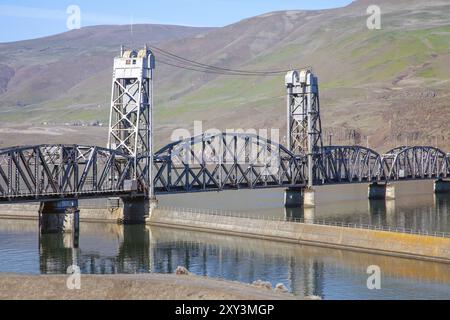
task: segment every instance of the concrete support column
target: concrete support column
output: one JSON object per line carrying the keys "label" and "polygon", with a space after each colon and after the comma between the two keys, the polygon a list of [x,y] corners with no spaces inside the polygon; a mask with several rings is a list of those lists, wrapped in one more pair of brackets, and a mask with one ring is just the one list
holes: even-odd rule
{"label": "concrete support column", "polygon": [[302,188],[290,188],[285,190],[285,195],[284,199],[285,207],[289,208],[298,207],[315,207],[315,192],[313,188],[304,187]]}
{"label": "concrete support column", "polygon": [[315,205],[315,190],[312,188],[306,188],[304,189],[303,200],[303,205],[305,208],[308,207],[314,207]]}
{"label": "concrete support column", "polygon": [[123,197],[120,201],[120,206],[122,209],[122,216],[118,222],[125,224],[138,224],[145,223],[147,217],[149,213],[149,204],[144,197]]}
{"label": "concrete support column", "polygon": [[301,207],[303,203],[303,189],[301,188],[290,188],[285,190],[284,199],[284,203],[286,208],[292,208]]}
{"label": "concrete support column", "polygon": [[41,234],[52,233],[71,233],[78,234],[79,230],[79,219],[78,200],[57,200],[55,201],[42,202],[39,211],[39,226]]}
{"label": "concrete support column", "polygon": [[370,184],[368,188],[368,198],[372,200],[381,199],[391,200],[395,199],[395,187],[389,183],[385,184],[380,184],[376,182],[371,184]]}
{"label": "concrete support column", "polygon": [[142,224],[146,223],[149,219],[153,211],[157,208],[158,200],[154,197],[148,201],[148,198],[142,197],[123,197],[121,198],[112,198],[108,199],[108,207],[117,219],[118,223],[127,224]]}
{"label": "concrete support column", "polygon": [[158,205],[158,201],[156,197],[152,197],[154,198],[149,199],[148,206],[148,216],[146,218],[147,223],[150,219],[155,209],[157,209]]}
{"label": "concrete support column", "polygon": [[450,193],[450,180],[445,180],[439,179],[434,182],[434,193]]}

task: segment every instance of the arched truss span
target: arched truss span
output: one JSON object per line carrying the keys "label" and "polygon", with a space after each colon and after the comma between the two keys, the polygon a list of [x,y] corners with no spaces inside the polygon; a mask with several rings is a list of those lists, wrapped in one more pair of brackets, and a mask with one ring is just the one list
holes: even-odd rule
{"label": "arched truss span", "polygon": [[417,179],[446,178],[450,176],[450,158],[448,154],[437,148],[429,146],[416,146],[410,147],[402,146],[390,150],[382,156],[383,160],[384,174],[387,180]]}
{"label": "arched truss span", "polygon": [[134,159],[126,156],[119,152],[99,147],[74,145],[35,145],[37,146],[14,147],[0,150],[0,201],[7,201],[16,199],[25,200],[52,198],[65,198],[104,194],[109,195],[126,191],[125,181],[130,178],[131,171]]}
{"label": "arched truss span", "polygon": [[[306,182],[306,159],[293,154],[283,146],[256,135],[241,133],[222,133],[211,135],[203,135],[169,144],[154,154],[154,172],[153,181],[156,193],[167,193],[223,190],[244,188],[249,189],[269,187],[281,187],[304,186]],[[91,146],[69,145],[38,145],[0,149],[0,202],[17,201],[110,196],[115,195],[147,195],[149,190],[146,183],[149,172],[145,163],[148,159],[148,155],[143,155],[137,158],[131,157],[117,151]],[[321,148],[320,155],[314,160],[315,172],[315,183],[320,184],[349,183],[411,179],[437,179],[450,177],[450,156],[439,149],[432,147],[401,147],[393,149],[382,155],[368,148],[356,146],[330,146]]]}
{"label": "arched truss span", "polygon": [[188,192],[212,190],[220,190],[244,188],[254,188],[301,185],[305,183],[304,167],[299,158],[295,156],[283,146],[254,134],[238,133],[218,133],[220,134],[202,135],[172,143],[155,153],[154,162],[156,174],[154,179],[155,191],[160,193],[165,192]]}
{"label": "arched truss span", "polygon": [[381,156],[375,151],[371,149],[359,146],[328,146],[322,148],[322,158],[319,164],[323,167],[318,166],[319,170],[316,171],[319,173],[318,179],[323,183],[367,182],[379,180],[382,165]]}

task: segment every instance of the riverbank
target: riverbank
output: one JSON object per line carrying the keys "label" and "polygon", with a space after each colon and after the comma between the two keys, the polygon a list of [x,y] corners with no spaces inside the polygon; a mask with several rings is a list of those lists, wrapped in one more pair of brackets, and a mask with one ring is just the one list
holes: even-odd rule
{"label": "riverbank", "polygon": [[66,283],[69,275],[34,275],[0,274],[0,300],[83,300],[88,299],[125,300],[131,299],[152,300],[283,300],[302,299],[294,295],[260,286],[245,284],[237,282],[190,275],[161,274],[105,275],[81,275],[81,286],[79,290],[68,290]]}

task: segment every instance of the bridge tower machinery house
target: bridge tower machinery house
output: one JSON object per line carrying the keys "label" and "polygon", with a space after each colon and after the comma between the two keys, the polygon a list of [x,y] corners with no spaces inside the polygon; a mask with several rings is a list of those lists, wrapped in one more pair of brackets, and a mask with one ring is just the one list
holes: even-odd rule
{"label": "bridge tower machinery house", "polygon": [[[114,59],[114,68],[113,72],[108,143],[108,149],[118,151],[134,159],[133,165],[125,187],[131,191],[139,189],[144,189],[149,199],[154,199],[154,190],[152,181],[153,147],[152,135],[153,119],[153,83],[155,64],[155,58],[151,50],[146,47],[140,51],[126,50],[122,47],[120,56]],[[127,162],[124,158],[123,165]]]}

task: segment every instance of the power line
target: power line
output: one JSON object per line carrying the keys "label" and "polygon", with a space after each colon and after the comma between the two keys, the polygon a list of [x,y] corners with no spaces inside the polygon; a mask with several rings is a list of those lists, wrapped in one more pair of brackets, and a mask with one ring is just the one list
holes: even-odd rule
{"label": "power line", "polygon": [[175,67],[194,71],[214,74],[225,75],[229,75],[252,76],[273,76],[279,74],[261,73],[252,73],[243,71],[233,70],[222,70],[214,68],[208,68],[200,66],[193,64],[188,64],[178,60],[164,60],[160,58],[156,58],[157,61],[164,64]]}
{"label": "power line", "polygon": [[261,74],[276,73],[280,73],[285,72],[285,70],[267,71],[261,71],[239,70],[219,67],[205,64],[185,58],[182,57],[156,47],[152,47],[152,50],[153,49],[166,57],[168,57],[176,60],[181,62],[197,66],[198,67],[220,71],[227,72],[231,72],[251,74]]}
{"label": "power line", "polygon": [[[211,74],[237,76],[271,76],[267,74],[251,74],[247,73],[229,72],[224,72],[206,69],[197,68],[193,66],[187,65],[182,65],[158,58],[157,59],[158,63],[161,63],[169,66],[187,70]],[[271,75],[274,76],[274,74]]]}
{"label": "power line", "polygon": [[226,75],[235,75],[233,74],[221,72],[210,71],[202,69],[197,69],[193,67],[190,67],[186,65],[180,65],[163,60],[159,58],[157,58],[157,62],[170,66],[187,70],[200,72],[213,74]]}
{"label": "power line", "polygon": [[253,76],[274,76],[287,73],[289,70],[242,70],[219,67],[202,63],[179,56],[165,50],[161,49],[157,47],[152,46],[150,48],[165,58],[170,60],[169,61],[161,59],[157,57],[157,60],[162,63],[173,67],[180,68],[193,71],[216,74],[225,75]]}

